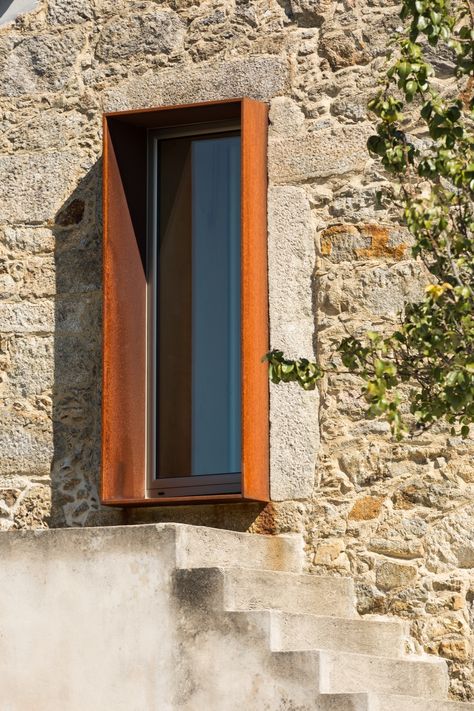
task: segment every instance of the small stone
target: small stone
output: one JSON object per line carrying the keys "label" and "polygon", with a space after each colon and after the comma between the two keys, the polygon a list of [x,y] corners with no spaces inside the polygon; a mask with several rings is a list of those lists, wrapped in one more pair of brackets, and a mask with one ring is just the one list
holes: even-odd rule
{"label": "small stone", "polygon": [[290,97],[276,97],[271,103],[269,116],[272,129],[276,133],[289,135],[297,133],[302,129],[305,121],[305,117],[303,112],[299,106]]}
{"label": "small stone", "polygon": [[357,131],[350,130],[346,127],[323,128],[306,137],[271,141],[269,145],[269,176],[271,181],[276,184],[285,184],[289,181],[302,181],[318,178],[325,178],[363,170],[369,159],[365,142],[372,131],[368,124],[361,124]]}
{"label": "small stone", "polygon": [[[72,152],[53,152],[49,153],[6,155],[0,157],[0,221],[9,222],[44,222],[48,220],[52,220],[64,199],[64,195],[70,193],[75,185],[77,173],[80,169],[77,155]],[[31,195],[36,196],[33,201]]]}
{"label": "small stone", "polygon": [[184,25],[175,13],[171,12],[157,11],[152,13],[131,15],[126,23],[121,17],[112,21],[102,30],[96,49],[97,56],[104,61],[126,60],[139,54],[155,54],[160,53],[169,54],[181,46],[184,35]]}
{"label": "small stone", "polygon": [[385,561],[378,565],[376,572],[376,583],[379,588],[383,590],[389,590],[397,588],[406,587],[413,583],[417,575],[417,570],[415,566]]}
{"label": "small stone", "polygon": [[384,258],[400,260],[406,254],[407,244],[403,240],[404,235],[400,236],[400,230],[388,226],[373,224],[362,224],[358,225],[345,224],[341,225],[334,225],[325,229],[321,235],[321,254],[336,263],[346,260]]}
{"label": "small stone", "polygon": [[422,557],[424,553],[424,547],[421,541],[414,539],[405,540],[396,537],[392,538],[374,538],[370,540],[369,549],[374,552],[391,557],[406,559],[410,559]]}
{"label": "small stone", "polygon": [[348,34],[337,32],[332,32],[323,34],[320,42],[319,49],[320,54],[327,59],[331,67],[334,71],[355,65],[366,64],[370,59],[370,54],[368,50],[352,33]]}
{"label": "small stone", "polygon": [[448,591],[461,592],[463,588],[463,581],[458,578],[449,578],[447,579],[434,579],[432,584],[435,591]]}
{"label": "small stone", "polygon": [[22,491],[15,489],[6,490],[0,490],[0,494],[4,503],[5,503],[8,508],[13,507],[16,502]]}
{"label": "small stone", "polygon": [[334,12],[335,4],[332,0],[291,0],[290,5],[291,9],[290,14],[290,19],[294,19],[302,27],[318,27]]}
{"label": "small stone", "polygon": [[325,565],[335,567],[338,560],[345,550],[345,542],[341,539],[337,539],[329,543],[322,544],[318,546],[314,558],[314,565]]}
{"label": "small stone", "polygon": [[374,519],[378,517],[381,511],[384,500],[384,497],[367,496],[357,500],[349,513],[349,519],[361,521]]}
{"label": "small stone", "polygon": [[12,516],[12,512],[10,508],[7,504],[4,499],[0,499],[0,518],[11,518]]}
{"label": "small stone", "polygon": [[72,69],[84,42],[84,37],[75,31],[68,30],[59,35],[54,33],[44,34],[35,34],[14,44],[9,36],[0,39],[0,93],[10,96],[19,96],[44,91],[56,92],[64,89],[71,79],[72,75]]}
{"label": "small stone", "polygon": [[470,658],[470,645],[468,640],[464,638],[457,638],[451,639],[442,640],[439,646],[439,653],[446,658],[456,662],[467,662]]}
{"label": "small stone", "polygon": [[428,592],[419,586],[399,588],[391,592],[390,598],[387,607],[387,612],[403,616],[418,618],[425,614],[425,608],[428,597]]}
{"label": "small stone", "polygon": [[385,611],[385,596],[374,586],[361,583],[356,586],[357,606],[357,610],[361,615],[368,614],[383,614]]}
{"label": "small stone", "polygon": [[50,486],[32,486],[21,499],[15,514],[15,529],[36,529],[47,528],[51,507],[51,490]]}
{"label": "small stone", "polygon": [[47,20],[52,25],[65,25],[81,23],[88,20],[92,20],[94,16],[93,7],[93,0],[48,0]]}

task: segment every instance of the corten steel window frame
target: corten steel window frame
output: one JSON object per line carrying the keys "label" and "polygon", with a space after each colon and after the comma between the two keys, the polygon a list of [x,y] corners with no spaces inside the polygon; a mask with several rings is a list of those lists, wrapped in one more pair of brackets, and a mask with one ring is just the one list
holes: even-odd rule
{"label": "corten steel window frame", "polygon": [[[269,451],[268,382],[267,367],[260,359],[268,350],[267,220],[267,144],[268,110],[264,103],[246,98],[196,104],[109,113],[103,115],[103,355],[101,500],[104,504],[125,506],[269,500]],[[163,497],[148,489],[147,478],[147,230],[147,129],[160,129],[223,121],[239,121],[241,136],[241,283],[242,461],[240,493],[183,494]],[[196,477],[183,477],[191,485]]]}

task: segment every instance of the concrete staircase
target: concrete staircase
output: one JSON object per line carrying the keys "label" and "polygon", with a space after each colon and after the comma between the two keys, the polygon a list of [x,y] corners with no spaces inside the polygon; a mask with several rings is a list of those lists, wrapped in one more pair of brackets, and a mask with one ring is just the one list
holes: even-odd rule
{"label": "concrete staircase", "polygon": [[185,525],[163,524],[155,525],[0,533],[1,584],[0,589],[0,678],[2,711],[319,711],[471,711],[474,705],[447,701],[447,665],[437,657],[404,655],[404,630],[401,622],[392,618],[360,618],[355,610],[352,580],[303,574],[303,546],[299,536],[267,537]]}
{"label": "concrete staircase", "polygon": [[[404,628],[401,621],[393,618],[359,617],[356,611],[352,579],[303,574],[300,542],[297,537],[266,537],[203,529],[198,534],[206,536],[207,546],[191,544],[197,529],[185,528],[180,532],[186,539],[186,555],[178,557],[178,568],[173,576],[175,593],[180,602],[183,617],[182,632],[185,638],[192,638],[211,673],[207,691],[191,700],[184,692],[180,708],[225,710],[262,708],[271,709],[338,711],[470,711],[474,705],[447,701],[448,680],[446,663],[438,657],[406,655],[404,651]],[[220,699],[214,695],[219,666],[221,675],[240,679],[240,685],[245,686],[246,675],[253,680],[250,688],[259,689],[255,679],[264,668],[265,684],[277,691],[242,703],[241,693],[236,700],[223,691]],[[248,664],[244,658],[257,648],[263,652],[260,671]],[[236,654],[235,639],[242,641]]]}

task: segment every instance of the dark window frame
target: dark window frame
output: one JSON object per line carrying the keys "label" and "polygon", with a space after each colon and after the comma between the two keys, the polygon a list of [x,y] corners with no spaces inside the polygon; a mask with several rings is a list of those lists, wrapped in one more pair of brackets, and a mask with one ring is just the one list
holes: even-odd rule
{"label": "dark window frame", "polygon": [[[103,195],[104,243],[102,457],[101,499],[104,504],[126,506],[249,500],[269,501],[268,385],[267,368],[260,358],[268,349],[268,315],[266,197],[267,189],[267,106],[261,102],[245,98],[181,106],[104,114]],[[150,489],[147,474],[147,292],[146,277],[147,211],[146,207],[148,130],[182,129],[194,124],[204,127],[209,123],[239,121],[241,134],[241,290],[242,418],[242,468],[240,492],[234,486],[228,492],[226,474],[216,486],[205,477],[195,477],[199,482],[167,482],[165,495],[160,495],[158,488]]]}

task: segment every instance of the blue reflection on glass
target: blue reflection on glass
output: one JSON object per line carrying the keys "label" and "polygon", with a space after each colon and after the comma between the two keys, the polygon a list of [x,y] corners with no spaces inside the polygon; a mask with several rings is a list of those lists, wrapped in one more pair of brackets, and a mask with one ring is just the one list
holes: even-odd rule
{"label": "blue reflection on glass", "polygon": [[197,140],[192,142],[192,369],[192,474],[199,475],[239,472],[241,467],[241,422],[240,289],[240,136]]}

